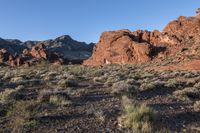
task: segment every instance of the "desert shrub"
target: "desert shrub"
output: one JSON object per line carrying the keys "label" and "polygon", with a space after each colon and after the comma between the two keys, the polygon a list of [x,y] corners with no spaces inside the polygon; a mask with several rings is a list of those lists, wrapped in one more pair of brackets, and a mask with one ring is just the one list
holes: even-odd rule
{"label": "desert shrub", "polygon": [[18,86],[14,89],[17,91],[21,90],[25,88],[25,86],[21,85]]}
{"label": "desert shrub", "polygon": [[193,78],[191,79],[187,79],[186,83],[185,84],[185,85],[193,87],[198,81],[197,79]]}
{"label": "desert shrub", "polygon": [[103,76],[104,75],[104,71],[101,69],[94,68],[90,70],[89,73],[90,76],[95,77]]}
{"label": "desert shrub", "polygon": [[68,71],[72,74],[75,75],[81,75],[85,74],[87,70],[86,71],[87,68],[83,66],[79,65],[73,65],[73,67],[70,67]]}
{"label": "desert shrub", "polygon": [[49,103],[53,104],[57,106],[67,106],[71,104],[71,100],[70,100],[68,95],[64,94],[53,94],[55,95],[51,95],[49,101]]}
{"label": "desert shrub", "polygon": [[102,123],[105,122],[106,118],[106,117],[103,111],[101,109],[100,111],[96,111],[94,114],[97,120]]}
{"label": "desert shrub", "polygon": [[118,81],[122,80],[121,77],[122,76],[117,75],[104,75],[107,76],[107,81],[105,82],[110,83],[120,82]]}
{"label": "desert shrub", "polygon": [[15,82],[13,82],[17,85],[31,86],[40,85],[44,82],[40,79],[34,79],[36,78],[29,79],[25,79],[21,80],[19,77],[19,79],[15,79]]}
{"label": "desert shrub", "polygon": [[142,77],[140,78],[150,78],[155,77],[154,74],[146,72],[140,76]]}
{"label": "desert shrub", "polygon": [[196,88],[200,88],[200,82],[198,82],[193,86]]}
{"label": "desert shrub", "polygon": [[192,78],[196,77],[196,74],[192,72],[189,72],[185,73],[183,77],[186,78]]}
{"label": "desert shrub", "polygon": [[14,83],[21,82],[25,79],[22,77],[13,77],[13,79],[12,77],[10,81]]}
{"label": "desert shrub", "polygon": [[105,83],[107,79],[107,77],[103,76],[99,76],[101,77],[94,77],[93,80],[94,82],[101,83]]}
{"label": "desert shrub", "polygon": [[175,79],[169,79],[166,84],[165,86],[169,88],[174,88],[178,87],[182,84],[179,80]]}
{"label": "desert shrub", "polygon": [[125,81],[121,81],[114,83],[112,86],[112,88],[111,93],[115,95],[120,95],[118,96],[126,95],[131,96],[136,94],[137,92],[136,86],[132,85],[133,84],[128,83]]}
{"label": "desert shrub", "polygon": [[48,102],[50,98],[50,97],[53,93],[53,90],[47,89],[44,89],[40,90],[37,98],[38,102]]}
{"label": "desert shrub", "polygon": [[71,75],[65,72],[63,72],[63,73],[56,76],[56,78],[57,80],[66,79],[70,77],[71,78],[75,78],[75,76],[73,75]]}
{"label": "desert shrub", "polygon": [[200,112],[200,101],[196,101],[194,104],[194,106],[193,106],[195,111]]}
{"label": "desert shrub", "polygon": [[176,71],[172,71],[170,74],[171,78],[172,77],[184,76],[185,73],[184,72]]}
{"label": "desert shrub", "polygon": [[71,79],[69,78],[67,79],[61,79],[57,84],[58,86],[62,88],[73,87],[77,87],[78,85],[78,84],[75,79]]}
{"label": "desert shrub", "polygon": [[157,80],[159,81],[152,81],[151,83],[151,81],[143,83],[140,85],[140,90],[143,91],[149,90],[152,91],[156,89],[162,89],[162,86],[163,88],[165,83],[163,81]]}
{"label": "desert shrub", "polygon": [[196,88],[192,87],[187,87],[189,88],[185,88],[181,90],[177,90],[173,92],[173,95],[179,99],[184,101],[188,101],[196,99],[199,99],[200,97],[200,90]]}
{"label": "desert shrub", "polygon": [[59,74],[55,72],[50,72],[44,75],[44,79],[45,81],[49,81],[55,79],[55,77]]}
{"label": "desert shrub", "polygon": [[48,73],[48,69],[47,68],[45,69],[41,69],[43,70],[39,69],[33,70],[30,74],[35,77],[42,77]]}
{"label": "desert shrub", "polygon": [[15,97],[20,90],[24,89],[24,86],[22,85],[17,86],[15,89],[10,89],[8,88],[1,92],[0,93],[0,103],[4,103],[13,102],[15,101]]}
{"label": "desert shrub", "polygon": [[13,77],[14,75],[11,71],[7,71],[3,77],[3,79],[9,79]]}
{"label": "desert shrub", "polygon": [[149,107],[145,104],[139,104],[135,102],[132,101],[125,96],[123,96],[122,99],[122,103],[124,111],[124,114],[118,119],[120,124],[125,127],[130,129],[131,130],[135,133],[136,132],[142,132],[140,133],[146,132],[144,133],[152,132],[154,127],[153,128],[153,124],[155,121],[155,116],[156,116],[154,111]]}
{"label": "desert shrub", "polygon": [[9,118],[9,126],[12,130],[12,132],[22,132],[24,129],[24,127],[31,126],[35,125],[36,123],[36,122],[33,118],[36,112],[34,112],[32,107],[36,104],[32,101],[19,101],[15,103],[11,106],[7,112],[7,118]]}
{"label": "desert shrub", "polygon": [[153,90],[157,89],[157,86],[153,83],[143,83],[142,85],[141,83],[140,90],[142,91],[149,90]]}
{"label": "desert shrub", "polygon": [[71,101],[69,95],[65,92],[59,92],[58,90],[54,90],[44,89],[42,90],[41,90],[38,96],[38,102],[44,103],[48,103],[58,106],[66,106],[71,104]]}
{"label": "desert shrub", "polygon": [[14,89],[6,89],[2,92],[0,92],[0,102],[3,103],[8,102],[8,101],[10,97],[15,91]]}
{"label": "desert shrub", "polygon": [[127,84],[136,85],[138,85],[138,82],[136,80],[132,79],[129,79],[129,77],[126,81]]}

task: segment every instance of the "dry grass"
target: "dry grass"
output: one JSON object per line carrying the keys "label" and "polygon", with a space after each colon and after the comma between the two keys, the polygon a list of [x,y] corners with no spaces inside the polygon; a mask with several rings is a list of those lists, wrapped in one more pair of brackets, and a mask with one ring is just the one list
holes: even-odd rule
{"label": "dry grass", "polygon": [[119,118],[119,122],[125,127],[131,129],[133,133],[134,132],[149,133],[153,131],[153,124],[155,120],[155,112],[145,104],[140,104],[132,102],[132,101],[125,96],[123,96],[122,99],[122,103],[124,110],[124,114]]}
{"label": "dry grass", "polygon": [[133,85],[126,81],[120,81],[118,82],[117,82],[112,85],[112,89],[111,93],[115,95],[119,95],[120,96],[125,95],[132,96],[138,93],[137,92],[136,86]]}
{"label": "dry grass", "polygon": [[12,132],[21,132],[25,129],[23,128],[29,126],[33,127],[36,123],[36,121],[30,118],[33,118],[36,112],[34,112],[32,107],[35,105],[35,102],[31,101],[19,101],[15,103],[14,103],[7,112],[7,117],[8,117],[10,122],[9,125],[12,130]]}

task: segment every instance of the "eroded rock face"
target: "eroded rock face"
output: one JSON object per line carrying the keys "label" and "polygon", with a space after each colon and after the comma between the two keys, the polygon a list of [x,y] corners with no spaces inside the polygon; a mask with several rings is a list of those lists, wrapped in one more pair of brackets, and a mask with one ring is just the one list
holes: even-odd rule
{"label": "eroded rock face", "polygon": [[14,54],[7,51],[9,50],[4,49],[0,49],[0,64],[12,66],[12,67],[25,65],[28,66],[33,65],[31,64],[36,64],[41,62],[41,60],[46,60],[50,62],[51,63],[57,63],[62,64],[63,62],[63,57],[60,55],[55,53],[49,52],[49,54],[46,50],[44,45],[40,44],[33,46],[32,49],[25,48],[21,54],[16,53]]}
{"label": "eroded rock face", "polygon": [[[134,32],[128,30],[124,30],[105,32],[101,35],[100,40],[94,48],[92,57],[82,63],[85,65],[93,65],[114,64],[138,64],[145,63],[149,62],[153,60],[162,60],[169,57],[173,57],[176,58],[177,53],[184,53],[178,57],[177,56],[177,60],[187,59],[183,56],[189,56],[189,54],[193,53],[197,54],[197,47],[200,43],[200,9],[198,9],[196,17],[187,17],[181,16],[177,20],[170,22],[164,29],[162,33],[156,30],[152,32],[148,31],[139,30]],[[185,52],[184,49],[187,49],[188,53]]]}
{"label": "eroded rock face", "polygon": [[84,64],[92,64],[96,65],[105,64],[118,64],[137,63],[144,63],[150,61],[151,59],[150,55],[153,45],[148,44],[146,41],[140,40],[142,39],[137,36],[134,36],[134,34],[128,30],[119,30],[121,31],[104,32],[101,37],[99,42],[95,47],[93,51],[93,55],[90,59],[85,61]]}
{"label": "eroded rock face", "polygon": [[41,43],[42,44],[39,44],[35,46],[33,46],[30,53],[31,53],[32,57],[39,59],[47,59],[48,57],[46,56],[48,56],[45,45]]}
{"label": "eroded rock face", "polygon": [[19,55],[9,55],[8,65],[13,66],[13,67],[16,66],[20,66],[24,64],[24,62],[23,58]]}
{"label": "eroded rock face", "polygon": [[[159,53],[167,51],[164,44],[169,40],[161,40],[163,39],[165,35],[158,31],[152,31],[154,32],[147,31],[137,30],[139,31],[132,32],[128,30],[120,30],[118,31],[104,32],[101,37],[100,40],[94,48],[92,57],[84,62],[85,65],[91,65],[112,64],[137,64],[146,63],[152,60],[154,57],[158,56],[158,52]],[[161,42],[163,42],[162,45],[161,44],[160,46]]]}
{"label": "eroded rock face", "polygon": [[195,43],[199,43],[200,41],[200,18],[198,17],[186,17],[182,16],[178,18],[178,20],[173,21],[168,24],[164,29],[163,32],[167,33],[168,35],[176,37],[179,42],[183,45],[183,44],[190,43],[190,41],[193,41]]}

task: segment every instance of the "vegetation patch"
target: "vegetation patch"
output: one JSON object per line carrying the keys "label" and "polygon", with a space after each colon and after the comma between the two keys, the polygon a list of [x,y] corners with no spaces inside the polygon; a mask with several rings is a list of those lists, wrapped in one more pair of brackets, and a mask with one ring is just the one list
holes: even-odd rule
{"label": "vegetation patch", "polygon": [[123,96],[122,99],[122,105],[124,110],[124,114],[119,118],[119,123],[123,126],[133,131],[131,132],[139,132],[143,133],[152,132],[154,128],[153,125],[155,121],[155,118],[156,114],[154,110],[153,110],[145,104],[140,104],[132,101],[125,96]]}
{"label": "vegetation patch", "polygon": [[181,90],[177,90],[173,92],[173,95],[179,99],[185,101],[189,101],[193,100],[198,99],[200,98],[200,90],[194,87],[188,87],[190,88],[185,88]]}
{"label": "vegetation patch", "polygon": [[34,112],[34,106],[36,103],[32,101],[18,101],[12,105],[7,112],[7,115],[6,115],[9,120],[9,126],[11,130],[12,128],[12,132],[21,132],[25,130],[24,126],[25,127],[30,126],[33,127],[35,124],[36,126],[36,121],[34,119],[34,114],[35,116],[36,112]]}

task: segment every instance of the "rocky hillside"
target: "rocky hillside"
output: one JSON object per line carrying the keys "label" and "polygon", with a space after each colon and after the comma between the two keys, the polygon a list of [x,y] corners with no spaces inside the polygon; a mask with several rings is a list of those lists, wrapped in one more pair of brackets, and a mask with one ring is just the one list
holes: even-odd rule
{"label": "rocky hillside", "polygon": [[3,48],[7,50],[8,51],[10,52],[8,53],[15,54],[13,53],[18,53],[22,52],[22,51],[25,47],[20,45],[22,42],[18,40],[7,39],[7,40],[0,38],[0,49],[4,49]]}
{"label": "rocky hillside", "polygon": [[81,42],[74,40],[69,36],[67,35],[63,35],[65,36],[61,36],[55,39],[48,40],[44,41],[29,41],[22,44],[24,46],[30,48],[36,44],[44,44],[47,50],[47,51],[52,52],[56,52],[63,55],[65,58],[70,59],[85,59],[91,56],[91,52],[93,48],[94,44],[93,43],[89,44],[84,43],[86,42]]}
{"label": "rocky hillside", "polygon": [[53,40],[39,41],[33,41],[21,42],[20,40],[8,39],[0,39],[0,64],[4,64],[14,66],[19,66],[25,64],[31,64],[40,62],[42,60],[47,60],[53,63],[57,62],[62,63],[71,63],[69,62],[76,63],[80,63],[85,59],[89,58],[91,55],[92,50],[94,45],[93,43],[89,44],[87,44],[83,42],[79,42],[74,40],[69,36],[65,35],[57,38]]}
{"label": "rocky hillside", "polygon": [[114,31],[105,32],[101,35],[100,40],[94,48],[92,57],[84,62],[85,65],[91,65],[114,64],[142,64],[152,62],[164,62],[168,61],[172,63],[186,62],[195,59],[199,59],[200,57],[200,9],[198,9],[196,16],[192,17],[188,17],[180,16],[178,19],[171,22],[166,26],[162,32],[156,30],[154,31],[146,31],[140,30],[132,32],[128,30],[124,30]]}

